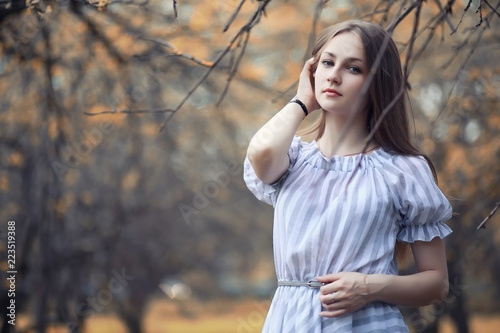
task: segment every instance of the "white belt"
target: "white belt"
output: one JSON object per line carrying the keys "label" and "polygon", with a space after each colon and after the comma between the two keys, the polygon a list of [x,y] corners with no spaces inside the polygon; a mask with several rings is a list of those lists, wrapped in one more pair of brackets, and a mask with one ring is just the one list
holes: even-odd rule
{"label": "white belt", "polygon": [[305,287],[317,289],[326,284],[318,281],[314,279],[313,279],[306,282],[296,281],[278,281],[278,286],[288,286]]}

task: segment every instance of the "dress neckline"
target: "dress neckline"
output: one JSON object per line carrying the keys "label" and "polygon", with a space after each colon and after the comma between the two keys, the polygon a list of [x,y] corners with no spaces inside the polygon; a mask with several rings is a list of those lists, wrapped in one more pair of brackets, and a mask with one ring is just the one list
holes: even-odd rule
{"label": "dress neckline", "polygon": [[329,158],[324,155],[320,149],[320,147],[317,141],[313,140],[309,143],[314,145],[314,149],[325,159],[327,160],[331,160],[340,158],[355,157],[363,155],[363,156],[367,156],[372,154],[382,149],[382,147],[378,146],[372,148],[367,150],[366,152],[362,152],[344,155],[333,155],[333,156]]}
{"label": "dress neckline", "polygon": [[313,140],[309,142],[304,142],[299,136],[303,152],[302,157],[306,163],[318,169],[346,172],[350,172],[354,170],[358,167],[361,169],[370,169],[375,168],[383,164],[388,157],[388,153],[381,147],[378,147],[368,154],[360,153],[346,156],[334,155],[328,159],[319,149],[316,140]]}

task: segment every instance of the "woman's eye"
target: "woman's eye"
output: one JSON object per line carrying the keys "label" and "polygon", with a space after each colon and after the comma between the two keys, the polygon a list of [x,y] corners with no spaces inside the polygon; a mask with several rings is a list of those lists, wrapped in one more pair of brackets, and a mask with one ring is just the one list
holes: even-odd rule
{"label": "woman's eye", "polygon": [[349,65],[348,70],[354,73],[361,73],[361,69],[358,67],[354,66],[350,66]]}
{"label": "woman's eye", "polygon": [[329,60],[323,60],[322,63],[326,66],[332,66],[334,65],[333,61]]}

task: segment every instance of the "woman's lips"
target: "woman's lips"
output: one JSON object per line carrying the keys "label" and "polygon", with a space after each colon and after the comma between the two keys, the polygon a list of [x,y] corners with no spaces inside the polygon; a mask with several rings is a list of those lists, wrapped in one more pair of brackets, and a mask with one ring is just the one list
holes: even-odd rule
{"label": "woman's lips", "polygon": [[342,94],[341,94],[337,91],[334,89],[328,88],[323,91],[326,96],[331,97],[335,97],[342,96]]}

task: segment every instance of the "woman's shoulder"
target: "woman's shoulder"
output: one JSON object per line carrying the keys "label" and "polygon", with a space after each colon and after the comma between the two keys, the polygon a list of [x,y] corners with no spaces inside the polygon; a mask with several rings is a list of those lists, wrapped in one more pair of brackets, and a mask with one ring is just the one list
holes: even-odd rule
{"label": "woman's shoulder", "polygon": [[409,171],[417,169],[430,169],[428,162],[423,155],[408,155],[397,153],[390,153],[393,157],[392,161],[394,165],[401,169],[405,171]]}
{"label": "woman's shoulder", "polygon": [[429,163],[423,155],[408,155],[384,150],[388,157],[386,163],[384,163],[384,167],[388,170],[397,173],[406,178],[414,178],[418,179],[423,177],[428,178],[430,177],[433,178],[431,169]]}

